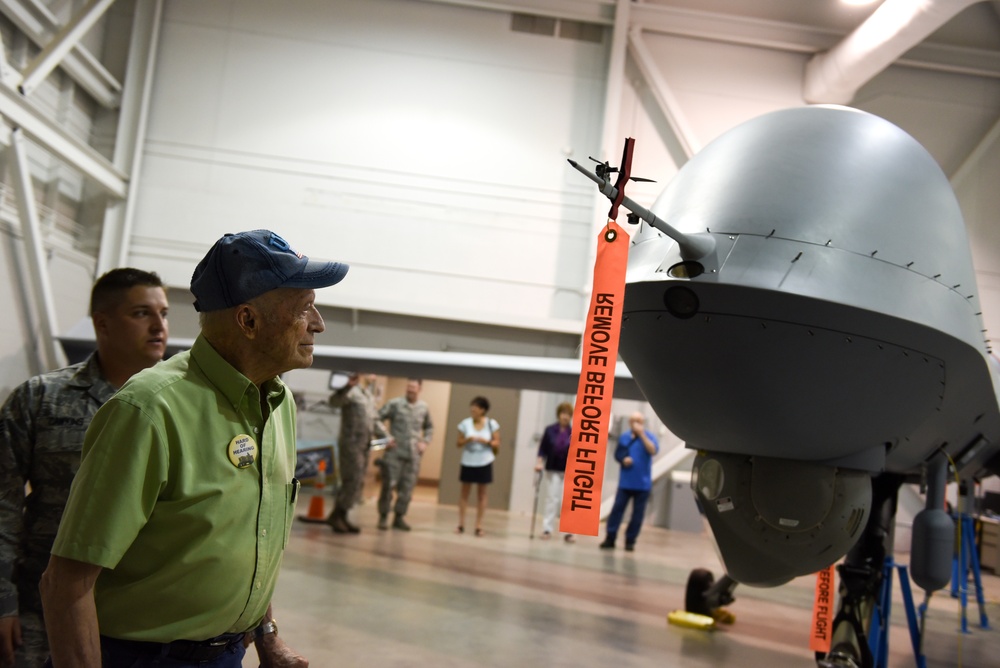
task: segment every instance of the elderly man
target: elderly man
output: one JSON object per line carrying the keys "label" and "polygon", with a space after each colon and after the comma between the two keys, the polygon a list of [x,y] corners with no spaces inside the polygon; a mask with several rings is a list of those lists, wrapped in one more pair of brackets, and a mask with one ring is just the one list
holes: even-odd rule
{"label": "elderly man", "polygon": [[96,415],[87,435],[81,464],[41,587],[55,668],[107,665],[233,668],[241,666],[245,643],[254,638],[263,666],[305,666],[309,664],[280,640],[269,606],[292,521],[296,493],[294,400],[278,374],[312,364],[314,337],[326,327],[315,305],[315,289],[339,283],[348,270],[344,264],[308,260],[274,232],[259,230],[223,236],[195,269],[190,286],[201,316],[201,332],[192,349],[134,377]]}
{"label": "elderly man", "polygon": [[614,549],[619,527],[629,501],[633,504],[631,517],[626,529],[625,544],[626,551],[633,551],[638,536],[641,530],[645,509],[652,487],[652,458],[659,450],[658,441],[654,435],[645,429],[645,418],[641,412],[634,412],[629,419],[630,429],[620,436],[614,456],[621,466],[619,484],[614,504],[606,524],[606,538],[600,545],[600,549]]}
{"label": "elderly man", "polygon": [[86,430],[97,410],[135,373],[158,362],[165,354],[168,332],[168,301],[160,278],[154,273],[132,268],[118,268],[101,275],[91,290],[90,309],[97,349],[83,362],[35,376],[14,389],[0,410],[0,621],[0,667],[39,668],[49,655],[38,588],[80,458]]}

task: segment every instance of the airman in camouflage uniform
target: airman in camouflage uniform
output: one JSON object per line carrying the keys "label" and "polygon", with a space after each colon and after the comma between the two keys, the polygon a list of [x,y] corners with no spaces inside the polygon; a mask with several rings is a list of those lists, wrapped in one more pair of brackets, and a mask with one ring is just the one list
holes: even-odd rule
{"label": "airman in camouflage uniform", "polygon": [[[34,377],[15,389],[0,411],[0,518],[0,617],[19,616],[23,643],[17,665],[40,666],[48,656],[38,584],[47,563],[73,478],[79,467],[80,453],[86,430],[98,408],[113,395],[115,389],[103,378],[93,354],[85,362]],[[31,494],[25,497],[25,481],[31,481]]]}
{"label": "airman in camouflage uniform", "polygon": [[96,412],[131,375],[163,358],[167,337],[165,292],[157,274],[126,268],[109,271],[95,283],[91,304],[98,350],[81,363],[32,377],[14,390],[0,409],[0,665],[21,668],[39,668],[50,654],[42,616],[39,580],[46,567],[72,481],[80,465],[80,454],[87,428]]}
{"label": "airman in camouflage uniform", "polygon": [[410,379],[407,384],[406,396],[394,398],[386,403],[377,414],[380,420],[389,420],[389,432],[392,439],[379,463],[382,469],[382,484],[378,507],[380,517],[378,529],[388,529],[388,514],[392,505],[392,490],[396,488],[395,516],[392,528],[407,531],[411,528],[403,519],[408,509],[418,477],[421,457],[433,435],[433,427],[427,404],[418,398],[422,383],[420,380]]}
{"label": "airman in camouflage uniform", "polygon": [[[363,485],[369,445],[373,435],[379,438],[386,436],[385,428],[378,419],[373,396],[369,388],[360,382],[362,377],[354,372],[346,385],[331,395],[329,402],[331,406],[340,408],[341,421],[338,442],[338,453],[340,484],[336,494],[335,507],[327,520],[335,533],[358,533],[360,529],[348,521],[347,514],[360,494]],[[374,376],[365,379],[370,385]]]}

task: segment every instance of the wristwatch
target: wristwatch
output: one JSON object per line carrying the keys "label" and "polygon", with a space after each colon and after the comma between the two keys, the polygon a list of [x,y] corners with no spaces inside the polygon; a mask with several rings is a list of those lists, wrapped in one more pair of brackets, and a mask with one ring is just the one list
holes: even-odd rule
{"label": "wristwatch", "polygon": [[273,634],[277,635],[278,631],[276,620],[272,619],[271,620],[263,622],[253,631],[253,636],[255,641],[260,639],[269,634]]}

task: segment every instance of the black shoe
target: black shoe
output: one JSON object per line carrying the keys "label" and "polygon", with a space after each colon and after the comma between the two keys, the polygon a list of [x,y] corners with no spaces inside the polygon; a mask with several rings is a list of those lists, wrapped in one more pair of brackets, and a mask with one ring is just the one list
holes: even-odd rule
{"label": "black shoe", "polygon": [[346,515],[341,519],[343,519],[343,523],[349,533],[353,534],[357,534],[361,532],[360,526],[355,525],[348,521]]}
{"label": "black shoe", "polygon": [[350,532],[346,522],[345,515],[342,511],[335,509],[329,516],[326,521],[331,527],[334,533],[341,534],[345,534]]}
{"label": "black shoe", "polygon": [[605,539],[599,546],[600,549],[614,549],[615,545],[614,540],[609,539]]}
{"label": "black shoe", "polygon": [[377,526],[379,530],[388,530],[388,524],[387,515],[382,514],[379,517],[378,525]]}
{"label": "black shoe", "polygon": [[404,521],[402,516],[397,515],[394,520],[392,525],[393,529],[404,531],[410,531],[411,527]]}
{"label": "black shoe", "polygon": [[629,543],[628,541],[625,545],[625,550],[629,552],[635,551],[634,550],[634,543]]}

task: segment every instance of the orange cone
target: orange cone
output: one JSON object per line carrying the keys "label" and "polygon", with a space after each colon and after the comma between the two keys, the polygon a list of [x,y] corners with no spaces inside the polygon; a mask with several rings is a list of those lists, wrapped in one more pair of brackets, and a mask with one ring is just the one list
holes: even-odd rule
{"label": "orange cone", "polygon": [[311,498],[307,515],[298,515],[301,521],[312,523],[326,523],[326,515],[324,505],[323,489],[325,481],[326,460],[319,460],[318,469],[319,469],[315,485],[316,491]]}

